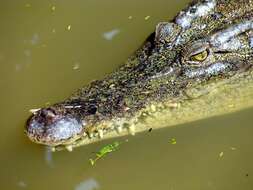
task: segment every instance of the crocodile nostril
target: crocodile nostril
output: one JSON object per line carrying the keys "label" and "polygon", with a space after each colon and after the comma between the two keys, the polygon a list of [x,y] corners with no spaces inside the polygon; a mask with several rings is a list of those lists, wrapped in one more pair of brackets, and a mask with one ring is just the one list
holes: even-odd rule
{"label": "crocodile nostril", "polygon": [[39,116],[40,114],[40,117],[43,121],[52,122],[56,116],[56,112],[52,109],[50,108],[45,108],[47,109],[43,109],[41,110]]}
{"label": "crocodile nostril", "polygon": [[88,109],[87,112],[92,115],[96,114],[97,110],[97,109],[96,105],[91,104]]}

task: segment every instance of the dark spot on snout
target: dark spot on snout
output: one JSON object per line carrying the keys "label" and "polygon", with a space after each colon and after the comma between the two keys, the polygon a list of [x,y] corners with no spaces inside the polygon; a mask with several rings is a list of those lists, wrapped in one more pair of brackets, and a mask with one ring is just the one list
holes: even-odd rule
{"label": "dark spot on snout", "polygon": [[57,118],[57,114],[55,110],[51,108],[48,108],[40,110],[37,117],[38,117],[38,122],[42,123],[46,123],[44,124],[49,125],[53,123]]}

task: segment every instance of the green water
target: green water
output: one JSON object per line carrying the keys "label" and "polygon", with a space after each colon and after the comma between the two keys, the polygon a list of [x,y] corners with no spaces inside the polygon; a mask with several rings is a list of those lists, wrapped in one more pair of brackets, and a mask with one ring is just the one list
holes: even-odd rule
{"label": "green water", "polygon": [[[0,110],[1,131],[0,146],[1,153],[0,162],[0,190],[22,189],[41,190],[47,189],[78,190],[105,189],[112,190],[146,189],[187,190],[253,190],[253,133],[252,120],[253,109],[246,110],[236,113],[178,126],[140,134],[133,137],[119,138],[115,140],[122,142],[128,138],[128,142],[121,144],[118,150],[106,156],[97,162],[95,166],[91,166],[87,159],[95,157],[94,152],[106,145],[115,141],[114,139],[78,148],[71,153],[65,151],[54,153],[48,152],[44,147],[31,143],[23,134],[24,123],[29,115],[29,109],[41,107],[49,102],[53,103],[64,99],[76,89],[92,80],[100,78],[114,70],[120,64],[135,50],[139,47],[148,35],[153,31],[156,24],[160,21],[165,21],[174,16],[182,8],[188,1],[159,0],[131,0],[125,1],[109,0],[105,1],[91,0],[60,0],[46,0],[40,1],[22,0],[1,1],[0,10],[0,85],[1,89]],[[176,138],[176,144],[171,144],[170,138]]]}

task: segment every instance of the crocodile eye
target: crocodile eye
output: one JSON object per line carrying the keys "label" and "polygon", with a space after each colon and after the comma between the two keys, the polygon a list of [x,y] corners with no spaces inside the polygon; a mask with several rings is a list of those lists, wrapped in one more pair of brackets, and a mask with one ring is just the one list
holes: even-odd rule
{"label": "crocodile eye", "polygon": [[198,62],[202,62],[203,61],[207,59],[205,58],[207,58],[209,53],[208,50],[205,50],[201,52],[191,56],[190,59],[192,61]]}

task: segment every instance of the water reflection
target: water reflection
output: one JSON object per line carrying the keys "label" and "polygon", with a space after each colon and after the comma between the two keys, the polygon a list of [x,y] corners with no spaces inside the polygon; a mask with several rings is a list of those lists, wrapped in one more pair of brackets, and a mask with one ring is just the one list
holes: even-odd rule
{"label": "water reflection", "polygon": [[94,178],[89,178],[91,179],[87,179],[82,182],[75,187],[75,190],[92,190],[99,189],[100,187],[98,183]]}
{"label": "water reflection", "polygon": [[53,153],[49,147],[45,147],[45,151],[44,156],[46,164],[51,168],[55,167],[54,166],[53,159]]}
{"label": "water reflection", "polygon": [[110,41],[111,40],[117,35],[120,33],[120,29],[113,29],[113,30],[103,33],[103,36],[105,39]]}
{"label": "water reflection", "polygon": [[31,45],[37,45],[38,44],[40,39],[39,34],[35,33],[34,33],[29,41]]}
{"label": "water reflection", "polygon": [[27,185],[24,181],[20,180],[18,183],[18,186],[21,188],[26,188],[27,186]]}

